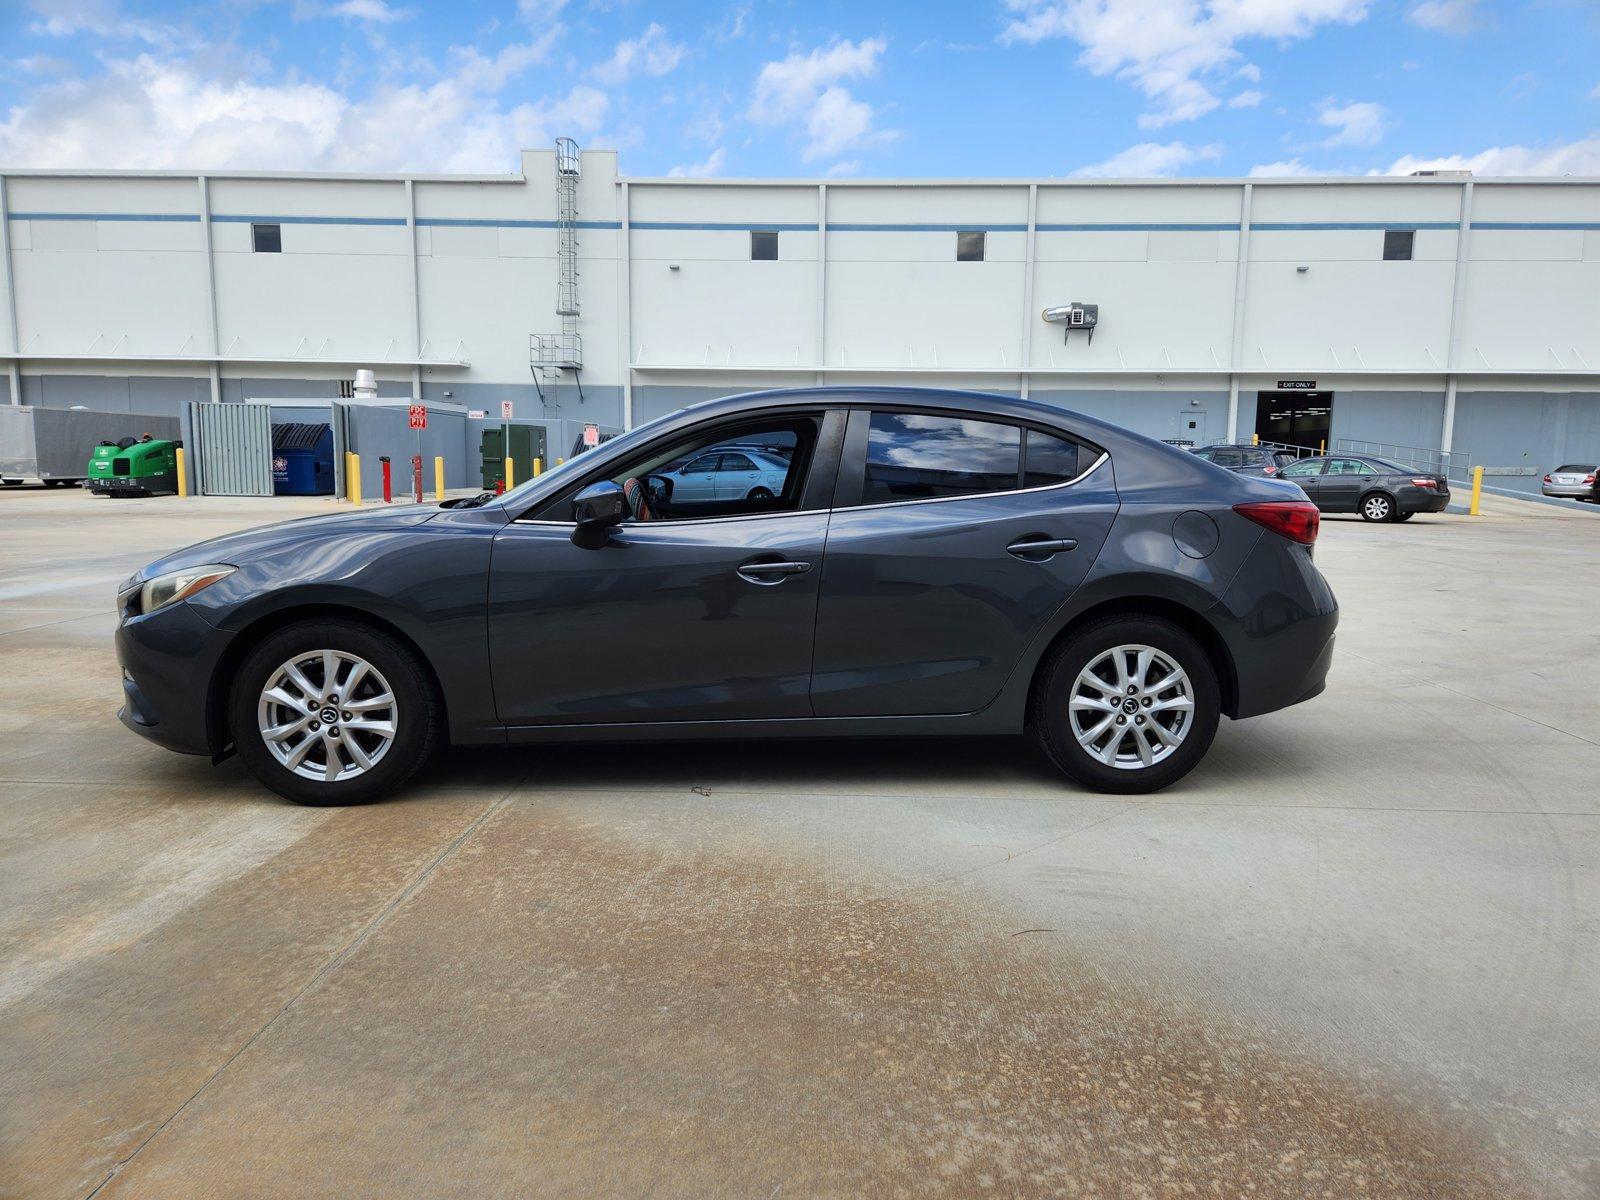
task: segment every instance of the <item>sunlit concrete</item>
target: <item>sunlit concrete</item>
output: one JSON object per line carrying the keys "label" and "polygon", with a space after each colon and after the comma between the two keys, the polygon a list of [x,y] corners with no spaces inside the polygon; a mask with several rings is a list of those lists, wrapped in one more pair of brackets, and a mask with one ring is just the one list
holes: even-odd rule
{"label": "sunlit concrete", "polygon": [[1600,518],[1493,499],[1484,518],[1420,517],[1397,527],[1328,519],[1317,554],[1345,609],[1328,693],[1296,710],[1223,727],[1208,761],[1169,794],[1100,798],[1063,783],[1020,740],[553,748],[449,754],[399,801],[350,811],[295,809],[255,786],[241,770],[151,748],[117,724],[112,595],[121,578],[158,553],[231,528],[334,508],[333,501],[124,500],[6,489],[0,505],[0,1196],[463,1196],[1159,1195],[1588,1197],[1600,1192],[1600,702]]}

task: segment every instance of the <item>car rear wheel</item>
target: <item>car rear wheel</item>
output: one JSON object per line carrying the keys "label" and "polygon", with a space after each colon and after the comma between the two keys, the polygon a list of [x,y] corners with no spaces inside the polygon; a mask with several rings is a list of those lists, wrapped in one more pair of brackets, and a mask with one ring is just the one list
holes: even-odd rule
{"label": "car rear wheel", "polygon": [[1370,522],[1389,522],[1395,518],[1395,505],[1390,497],[1382,493],[1370,493],[1361,500],[1360,511],[1363,519]]}
{"label": "car rear wheel", "polygon": [[767,488],[758,486],[750,491],[747,495],[746,500],[769,500],[773,498],[773,493]]}
{"label": "car rear wheel", "polygon": [[322,806],[356,804],[376,800],[402,785],[432,755],[442,728],[440,706],[430,678],[412,651],[384,633],[354,622],[329,620],[296,624],[270,636],[247,655],[236,676],[231,694],[230,726],[234,744],[247,769],[264,785],[298,803]]}
{"label": "car rear wheel", "polygon": [[1201,760],[1213,740],[1220,715],[1220,690],[1210,658],[1192,636],[1172,623],[1153,616],[1106,617],[1072,634],[1052,652],[1036,678],[1031,707],[1033,733],[1047,756],[1067,777],[1096,791],[1123,794],[1147,793],[1165,788],[1183,777]]}

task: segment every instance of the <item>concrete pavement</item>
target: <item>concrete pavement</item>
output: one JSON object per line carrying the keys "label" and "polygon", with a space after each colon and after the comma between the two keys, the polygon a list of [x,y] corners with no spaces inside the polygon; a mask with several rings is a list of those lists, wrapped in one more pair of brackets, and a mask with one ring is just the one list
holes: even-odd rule
{"label": "concrete pavement", "polygon": [[1001,740],[563,748],[450,754],[400,801],[357,810],[297,810],[255,786],[233,761],[216,768],[148,746],[115,723],[112,589],[163,549],[267,519],[330,508],[330,501],[101,501],[84,494],[3,491],[0,507],[0,1196],[1155,1196],[1159,1195],[1580,1197],[1600,1194],[1600,712],[1591,696],[1600,671],[1600,523],[1587,514],[1504,501],[1477,520],[1446,515],[1385,527],[1329,518],[1317,554],[1345,606],[1335,671],[1326,695],[1294,710],[1223,727],[1208,761],[1174,791],[1152,798],[1093,797],[1060,781],[1024,743]]}

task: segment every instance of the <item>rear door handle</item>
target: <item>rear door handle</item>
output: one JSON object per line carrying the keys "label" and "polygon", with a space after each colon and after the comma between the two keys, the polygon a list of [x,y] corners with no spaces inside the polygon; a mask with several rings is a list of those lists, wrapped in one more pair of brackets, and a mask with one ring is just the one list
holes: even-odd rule
{"label": "rear door handle", "polygon": [[765,586],[771,586],[780,583],[789,576],[804,574],[811,569],[811,563],[802,561],[756,561],[743,564],[737,569],[737,573],[748,582]]}
{"label": "rear door handle", "polygon": [[1046,561],[1056,553],[1071,551],[1077,546],[1077,540],[1068,538],[1055,539],[1034,536],[1017,539],[1006,547],[1007,552],[1020,559],[1039,562]]}

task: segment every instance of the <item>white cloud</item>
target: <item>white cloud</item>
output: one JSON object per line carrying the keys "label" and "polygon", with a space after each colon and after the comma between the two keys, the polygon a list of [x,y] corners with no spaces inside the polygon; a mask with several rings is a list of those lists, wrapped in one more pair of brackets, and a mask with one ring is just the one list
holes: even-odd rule
{"label": "white cloud", "polygon": [[713,150],[702,162],[676,166],[669,170],[668,175],[675,178],[710,177],[720,175],[725,163],[725,150],[720,147]]}
{"label": "white cloud", "polygon": [[1292,159],[1257,165],[1249,170],[1249,176],[1260,178],[1313,176],[1328,173],[1309,167],[1296,156]]}
{"label": "white cloud", "polygon": [[1128,147],[1100,163],[1077,169],[1070,173],[1076,177],[1099,178],[1130,178],[1171,176],[1195,162],[1215,160],[1221,156],[1222,147],[1215,144],[1195,147],[1176,140],[1166,144],[1147,142]]}
{"label": "white cloud", "polygon": [[406,19],[411,15],[409,11],[394,8],[383,0],[340,0],[340,2],[332,4],[329,10],[331,15],[379,24],[387,24]]}
{"label": "white cloud", "polygon": [[796,51],[782,60],[766,62],[757,78],[754,95],[746,114],[754,122],[771,125],[796,124],[803,125],[807,138],[801,154],[808,161],[893,139],[895,132],[874,129],[876,114],[871,105],[857,99],[839,81],[872,76],[887,45],[882,39],[868,39],[855,43],[843,39],[805,54]]}
{"label": "white cloud", "polygon": [[1263,94],[1258,90],[1251,89],[1239,93],[1229,99],[1227,103],[1228,107],[1233,109],[1252,108],[1259,106],[1263,99]]}
{"label": "white cloud", "polygon": [[169,46],[179,39],[175,27],[127,17],[116,0],[31,0],[30,6],[38,18],[29,25],[30,32],[39,35],[64,38],[85,34],[108,39],[140,41],[155,46]]}
{"label": "white cloud", "polygon": [[1588,93],[1588,98],[1596,100],[1600,100],[1600,84],[1597,84],[1595,88]]}
{"label": "white cloud", "polygon": [[384,84],[358,99],[326,85],[292,78],[263,82],[245,76],[217,74],[211,66],[218,58],[161,60],[152,55],[109,61],[102,76],[53,82],[10,110],[0,126],[0,161],[35,167],[205,168],[505,171],[516,169],[520,148],[548,144],[557,133],[592,134],[608,110],[608,96],[595,88],[580,85],[564,95],[504,106],[496,96],[502,87],[548,54],[549,38],[505,48],[490,57],[470,48],[456,50],[456,70],[430,83]]}
{"label": "white cloud", "polygon": [[855,175],[860,171],[860,161],[855,159],[851,159],[838,162],[829,167],[826,172],[827,177],[841,177]]}
{"label": "white cloud", "polygon": [[1381,141],[1388,127],[1386,112],[1381,105],[1371,102],[1355,102],[1340,106],[1331,97],[1321,102],[1318,120],[1319,124],[1335,131],[1321,143],[1327,147],[1350,146],[1371,146]]}
{"label": "white cloud", "polygon": [[1004,43],[1036,43],[1059,36],[1073,40],[1082,48],[1078,62],[1095,75],[1126,79],[1144,92],[1155,108],[1138,119],[1142,128],[1154,128],[1204,115],[1222,104],[1208,80],[1228,70],[1244,71],[1236,44],[1249,39],[1283,40],[1309,37],[1323,24],[1359,22],[1366,16],[1367,0],[1005,0],[1012,15],[999,38]]}
{"label": "white cloud", "polygon": [[1455,154],[1446,156],[1424,157],[1409,155],[1397,159],[1387,170],[1373,174],[1407,175],[1419,170],[1469,170],[1479,176],[1600,176],[1600,137],[1592,137],[1567,143],[1555,143],[1537,146],[1497,146],[1472,155]]}
{"label": "white cloud", "polygon": [[618,42],[612,58],[594,68],[594,74],[601,82],[614,85],[623,83],[631,76],[641,73],[653,76],[665,75],[677,67],[686,53],[686,46],[670,41],[664,28],[653,21],[639,38]]}
{"label": "white cloud", "polygon": [[1462,36],[1472,31],[1479,21],[1478,0],[1423,0],[1411,8],[1407,15],[1408,20],[1419,27],[1433,31]]}

